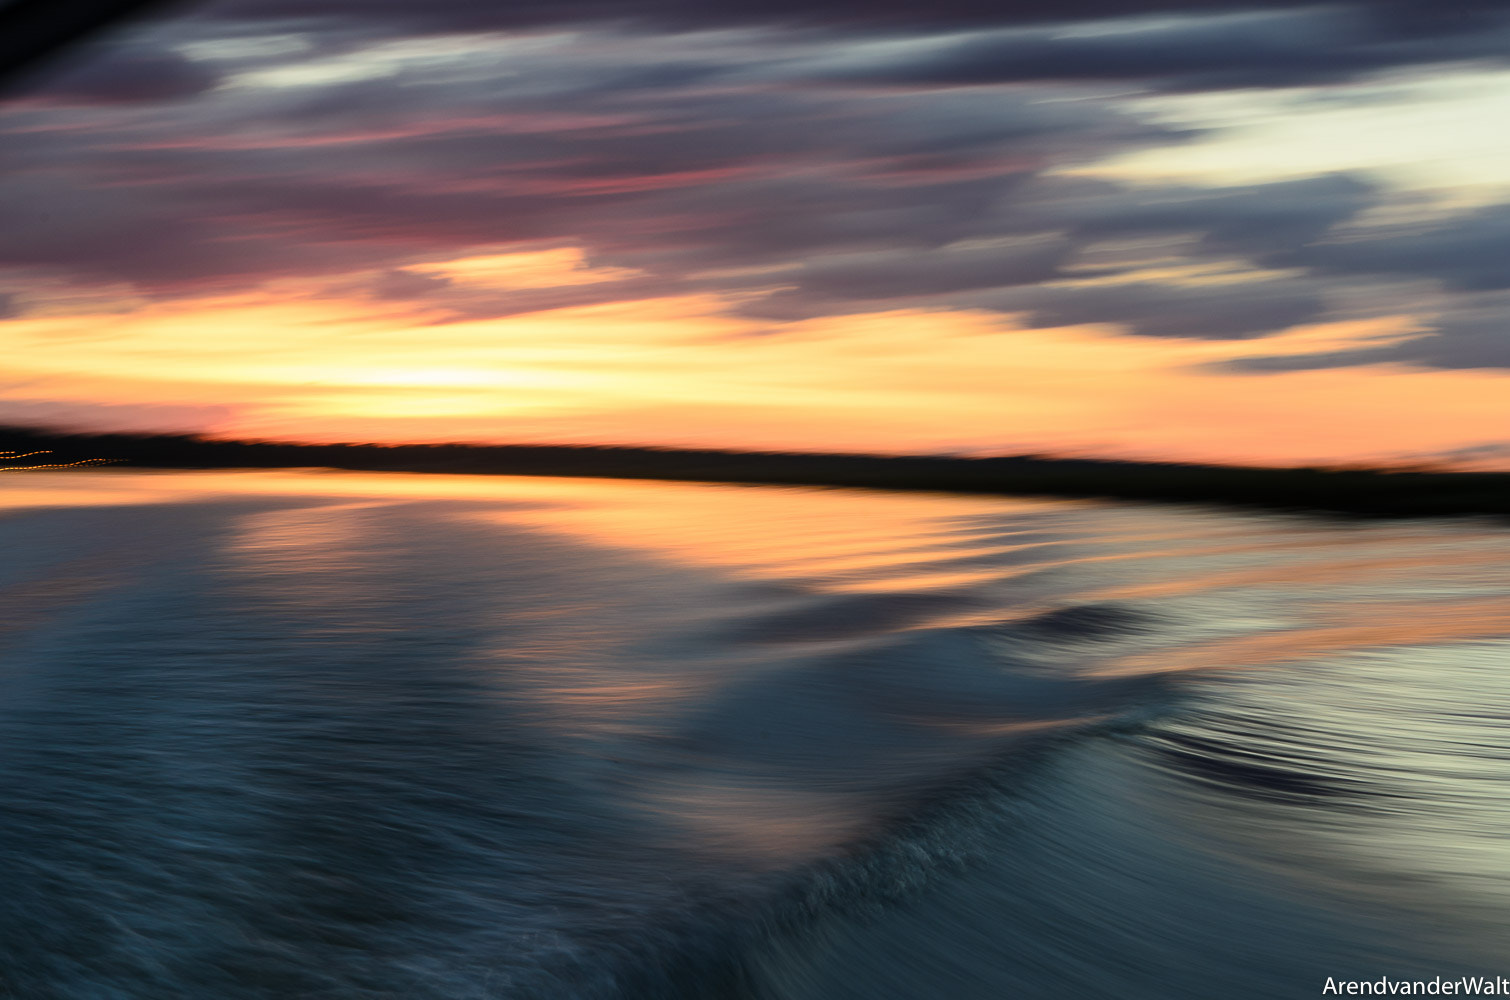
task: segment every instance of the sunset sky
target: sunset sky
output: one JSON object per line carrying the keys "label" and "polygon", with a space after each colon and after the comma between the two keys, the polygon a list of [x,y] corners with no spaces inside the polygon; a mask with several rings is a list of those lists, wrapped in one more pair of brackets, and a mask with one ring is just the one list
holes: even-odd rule
{"label": "sunset sky", "polygon": [[1185,0],[693,2],[689,0],[232,0],[180,7],[61,57],[3,95],[0,117],[0,423],[316,440],[576,442],[903,452],[1050,452],[1269,463],[1438,459],[1510,468],[1510,12],[1500,0],[1396,0],[1313,5]]}

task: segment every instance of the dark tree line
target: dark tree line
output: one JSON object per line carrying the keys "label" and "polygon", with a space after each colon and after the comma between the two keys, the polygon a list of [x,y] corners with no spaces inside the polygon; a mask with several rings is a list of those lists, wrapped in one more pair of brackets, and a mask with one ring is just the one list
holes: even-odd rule
{"label": "dark tree line", "polygon": [[601,446],[440,444],[436,445],[320,444],[220,440],[190,436],[117,434],[69,434],[14,428],[0,430],[0,452],[50,451],[49,461],[62,464],[96,458],[125,467],[172,469],[258,469],[312,467],[385,472],[533,475],[824,486],[1205,503],[1365,516],[1510,515],[1510,473],[1456,473],[1420,469],[1270,468],[1019,456],[991,458],[754,452]]}

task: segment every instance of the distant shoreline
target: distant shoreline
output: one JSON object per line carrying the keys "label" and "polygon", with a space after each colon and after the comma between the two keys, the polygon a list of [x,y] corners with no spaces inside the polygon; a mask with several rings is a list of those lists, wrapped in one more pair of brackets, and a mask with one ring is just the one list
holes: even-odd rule
{"label": "distant shoreline", "polygon": [[127,467],[169,469],[258,469],[324,467],[351,471],[552,476],[868,488],[915,491],[1194,503],[1359,517],[1504,516],[1510,513],[1510,473],[1336,468],[1270,468],[1021,456],[996,458],[752,452],[612,446],[303,444],[220,440],[186,436],[58,433],[22,428],[0,428],[0,451],[50,451],[58,463],[100,458]]}

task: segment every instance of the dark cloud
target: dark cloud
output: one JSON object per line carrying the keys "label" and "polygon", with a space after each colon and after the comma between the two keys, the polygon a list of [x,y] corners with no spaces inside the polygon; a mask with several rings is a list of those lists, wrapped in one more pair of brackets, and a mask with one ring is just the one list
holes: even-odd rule
{"label": "dark cloud", "polygon": [[[1318,6],[1306,0],[1037,0],[1006,3],[995,0],[940,0],[925,4],[895,0],[735,0],[713,4],[700,0],[528,0],[502,5],[483,0],[453,0],[443,3],[412,3],[407,0],[221,0],[206,16],[225,20],[281,23],[325,20],[374,32],[429,33],[608,24],[655,30],[684,30],[746,26],[769,26],[907,33],[932,30],[1105,20],[1155,15],[1215,15],[1264,10],[1304,10]],[[1399,32],[1423,33],[1460,30],[1501,12],[1501,0],[1372,0],[1354,5],[1366,19]]]}
{"label": "dark cloud", "polygon": [[1500,205],[1477,210],[1433,224],[1386,227],[1356,227],[1325,240],[1309,242],[1267,258],[1276,265],[1303,268],[1323,280],[1367,278],[1433,279],[1449,292],[1448,308],[1432,321],[1432,329],[1416,337],[1325,352],[1244,358],[1225,364],[1224,369],[1248,372],[1281,372],[1389,364],[1428,369],[1510,369],[1510,294],[1510,277],[1503,263],[1510,258],[1510,206]]}
{"label": "dark cloud", "polygon": [[331,21],[372,32],[431,33],[588,25],[614,25],[645,30],[687,30],[747,26],[913,32],[921,30],[1135,16],[1151,12],[1199,12],[1245,10],[1253,6],[1252,0],[1065,0],[1059,3],[1003,3],[992,0],[941,0],[930,4],[904,3],[899,0],[732,0],[715,4],[692,0],[535,0],[500,5],[483,0],[452,0],[446,3],[415,4],[402,0],[323,0],[314,4],[291,0],[223,0],[212,7],[208,16],[231,21]]}
{"label": "dark cloud", "polygon": [[33,81],[27,94],[54,102],[87,105],[120,105],[184,100],[201,95],[219,84],[220,76],[204,64],[192,61],[177,53],[163,48],[148,49],[129,46],[102,54],[86,53],[75,57]]}
{"label": "dark cloud", "polygon": [[1083,237],[1110,238],[1158,232],[1198,233],[1207,252],[1269,259],[1298,253],[1329,230],[1379,202],[1381,194],[1377,187],[1352,175],[1332,174],[1289,181],[1216,188],[1199,188],[1176,186],[1128,188],[1116,185],[1087,183],[1065,187],[1063,195],[1048,189],[1030,205],[1029,211],[1060,219]]}
{"label": "dark cloud", "polygon": [[1016,315],[1017,321],[1036,328],[1108,323],[1138,336],[1218,340],[1254,339],[1276,334],[1291,327],[1321,320],[1327,313],[1326,297],[1315,283],[1283,279],[1235,281],[1180,285],[1146,281],[1130,281],[1107,285],[1043,284],[1042,274],[1014,281],[1010,275],[1001,275],[989,290],[963,294],[930,293],[917,285],[857,298],[826,297],[809,288],[785,289],[768,297],[743,304],[739,313],[759,318],[787,321],[838,313],[872,312],[903,308],[976,309]]}
{"label": "dark cloud", "polygon": [[[928,247],[1020,229],[1003,207],[1015,186],[1044,166],[1167,138],[1169,133],[1108,109],[1078,104],[1040,105],[1030,96],[985,102],[972,95],[943,95],[924,102],[882,97],[856,102],[830,94],[756,90],[632,94],[588,89],[573,95],[566,110],[528,83],[522,90],[420,84],[401,75],[314,93],[320,111],[310,118],[310,88],[220,93],[184,114],[138,127],[64,129],[25,135],[26,152],[0,152],[0,263],[56,269],[86,280],[124,280],[154,293],[297,274],[399,268],[412,258],[545,240],[582,246],[595,260],[658,274],[670,288],[697,271],[798,261],[815,255]],[[569,78],[575,68],[551,54],[548,73]],[[586,59],[590,78],[612,59]]]}
{"label": "dark cloud", "polygon": [[1019,289],[984,300],[980,303],[1002,311],[1025,311],[1032,326],[1060,326],[1096,323],[1119,324],[1135,335],[1220,340],[1233,340],[1263,337],[1297,325],[1318,320],[1328,307],[1321,288],[1315,282],[1287,279],[1172,284],[1146,281],[1103,285],[1047,286]]}
{"label": "dark cloud", "polygon": [[869,309],[882,309],[959,293],[1041,282],[1055,276],[1074,250],[1074,244],[1061,238],[1049,238],[1002,245],[947,247],[930,250],[895,250],[827,255],[793,269],[764,277],[787,286],[771,295],[745,304],[740,311],[750,316],[786,320]]}
{"label": "dark cloud", "polygon": [[[51,139],[53,167],[34,153],[0,187],[0,263],[54,268],[87,280],[124,280],[156,295],[293,275],[380,270],[371,292],[381,298],[422,300],[470,316],[696,290],[740,294],[743,313],[781,320],[910,304],[1041,312],[1046,323],[1111,321],[1115,303],[1130,309],[1129,329],[1153,335],[1235,337],[1281,328],[1316,312],[1315,295],[1295,290],[1263,301],[1245,301],[1242,291],[1198,294],[1138,287],[1084,293],[1078,306],[1054,291],[1031,303],[992,292],[1059,279],[1077,253],[1104,240],[1172,234],[1188,236],[1199,254],[1227,257],[1291,256],[1380,197],[1369,184],[1342,175],[1218,189],[1169,186],[1144,188],[1043,176],[1044,168],[1183,137],[1096,102],[1042,100],[1040,92],[986,95],[974,92],[862,96],[757,87],[621,93],[598,85],[622,68],[601,52],[582,67],[553,51],[536,57],[526,83],[485,88],[401,74],[331,87],[220,94],[203,112],[145,131],[64,133]],[[543,242],[581,246],[593,264],[631,268],[642,277],[578,290],[482,296],[450,290],[404,266],[416,259]],[[605,55],[636,61],[637,48],[609,45]],[[559,89],[575,87],[563,112]]]}
{"label": "dark cloud", "polygon": [[[756,72],[773,80],[842,82],[850,85],[924,87],[1040,82],[1109,82],[1166,90],[1197,90],[1325,84],[1383,70],[1443,63],[1510,60],[1510,15],[1501,0],[1361,0],[1323,5],[1299,0],[1067,0],[1061,3],[958,0],[908,5],[894,0],[851,0],[709,3],[680,0],[544,0],[504,4],[473,0],[414,3],[401,0],[223,0],[202,7],[176,24],[203,37],[297,32],[309,55],[349,52],[373,43],[456,34],[580,31],[618,33],[652,50],[656,57],[605,72],[587,63],[574,66],[578,73],[624,92],[693,85],[740,72]],[[698,56],[703,39],[673,55],[667,44],[680,32],[730,31],[744,32],[747,44],[765,43],[751,66]],[[842,51],[846,45],[870,39],[896,43],[857,53]]]}
{"label": "dark cloud", "polygon": [[[900,307],[990,309],[1044,325],[1115,323],[1140,336],[1254,338],[1328,315],[1331,288],[1395,279],[1429,279],[1457,295],[1509,286],[1510,205],[1403,231],[1359,224],[1387,195],[1375,184],[1344,174],[1238,186],[1131,185],[1067,176],[1063,168],[1190,138],[1083,81],[1180,90],[1323,82],[1390,67],[1505,56],[1502,4],[1137,2],[1077,0],[1061,3],[748,2],[533,0],[520,4],[378,0],[234,0],[123,41],[117,50],[56,76],[34,101],[0,121],[0,263],[84,283],[123,282],[151,295],[184,294],[290,276],[329,277],[380,299],[415,302],[450,317],[473,317],[697,291],[727,294],[744,314],[779,320]],[[544,245],[580,247],[591,265],[627,268],[634,277],[590,285],[502,292],[455,286],[410,267],[451,257]],[[1494,358],[1493,307],[1477,320],[1460,311],[1430,338],[1313,358],[1306,364],[1353,364],[1357,352],[1395,351],[1404,364],[1474,367]],[[1140,263],[1097,254],[1108,243],[1177,244],[1184,263],[1291,270],[1290,276],[1193,284],[1137,280]],[[414,40],[420,36],[526,27],[573,29],[554,33]],[[1250,358],[1250,370],[1298,361]],[[741,28],[679,37],[669,30]]]}
{"label": "dark cloud", "polygon": [[1292,251],[1272,254],[1273,261],[1284,266],[1304,267],[1320,273],[1339,275],[1398,275],[1436,279],[1449,288],[1470,292],[1510,288],[1510,271],[1505,262],[1510,259],[1510,205],[1499,205],[1476,210],[1435,225],[1362,230],[1337,239],[1307,244]]}
{"label": "dark cloud", "polygon": [[[1263,335],[1316,319],[1326,308],[1319,283],[1294,279],[1170,285],[1147,282],[1026,288],[1019,287],[1084,275],[1084,268],[1065,271],[1076,251],[1108,239],[1188,235],[1199,252],[1220,258],[1295,255],[1332,227],[1375,203],[1380,194],[1371,186],[1343,175],[1300,180],[1213,190],[1176,187],[1133,189],[1098,182],[1028,183],[1005,192],[999,202],[967,212],[952,235],[965,245],[914,245],[859,254],[821,256],[801,266],[759,275],[757,280],[782,287],[770,296],[743,304],[743,313],[774,319],[796,319],[827,313],[894,308],[900,303],[1030,313],[1039,325],[1118,322],[1142,335],[1236,339]],[[967,239],[1017,234],[993,245],[971,245]]]}
{"label": "dark cloud", "polygon": [[238,218],[233,214],[256,211],[255,197],[235,203],[214,199],[214,184],[224,184],[226,179],[199,179],[197,186],[165,180],[151,184],[113,185],[101,182],[98,175],[77,165],[42,175],[11,176],[0,183],[0,264],[50,271],[81,282],[126,282],[148,291],[252,284],[270,278],[346,268],[354,258],[327,242],[293,239],[277,219]]}
{"label": "dark cloud", "polygon": [[1327,83],[1382,69],[1463,60],[1510,60],[1510,20],[1456,25],[1457,30],[1406,34],[1352,6],[1179,19],[1135,19],[1107,25],[1092,33],[1066,31],[1063,27],[991,32],[920,45],[868,61],[837,66],[819,74],[842,82],[918,86],[946,86],[1055,81],[1133,82],[1164,90],[1210,90],[1251,87],[1281,87]]}
{"label": "dark cloud", "polygon": [[[776,64],[794,56],[790,47],[828,39],[909,38],[915,42],[862,57],[800,59],[811,79],[915,87],[1058,81],[1124,82],[1170,91],[1323,84],[1392,68],[1474,60],[1504,61],[1510,57],[1510,15],[1500,0],[1358,0],[1352,3],[1319,4],[1297,0],[1072,0],[1016,3],[964,0],[922,4],[885,0],[739,0],[727,4],[694,0],[539,0],[501,5],[479,0],[421,3],[393,0],[225,0],[206,9],[199,20],[241,31],[257,25],[304,28],[327,45],[385,38],[499,31],[592,29],[644,34],[736,29],[784,33],[771,39],[769,55]],[[625,88],[684,84],[718,74],[711,62],[674,60],[625,72]]]}
{"label": "dark cloud", "polygon": [[0,292],[0,320],[14,318],[20,316],[23,311],[15,295],[10,293]]}

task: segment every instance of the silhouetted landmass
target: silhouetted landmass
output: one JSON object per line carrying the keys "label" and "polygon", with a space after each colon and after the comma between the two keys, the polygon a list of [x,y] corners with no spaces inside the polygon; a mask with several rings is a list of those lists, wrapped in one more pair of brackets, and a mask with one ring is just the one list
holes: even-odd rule
{"label": "silhouetted landmass", "polygon": [[306,444],[218,440],[191,436],[63,434],[24,429],[0,429],[0,450],[51,449],[59,461],[98,457],[132,467],[167,469],[258,469],[312,467],[381,472],[527,475],[824,486],[1203,503],[1377,517],[1510,514],[1510,473],[1336,468],[1271,468],[1038,457],[961,458],[934,456],[893,457],[852,454],[775,453],[651,448],[537,445],[467,445]]}

